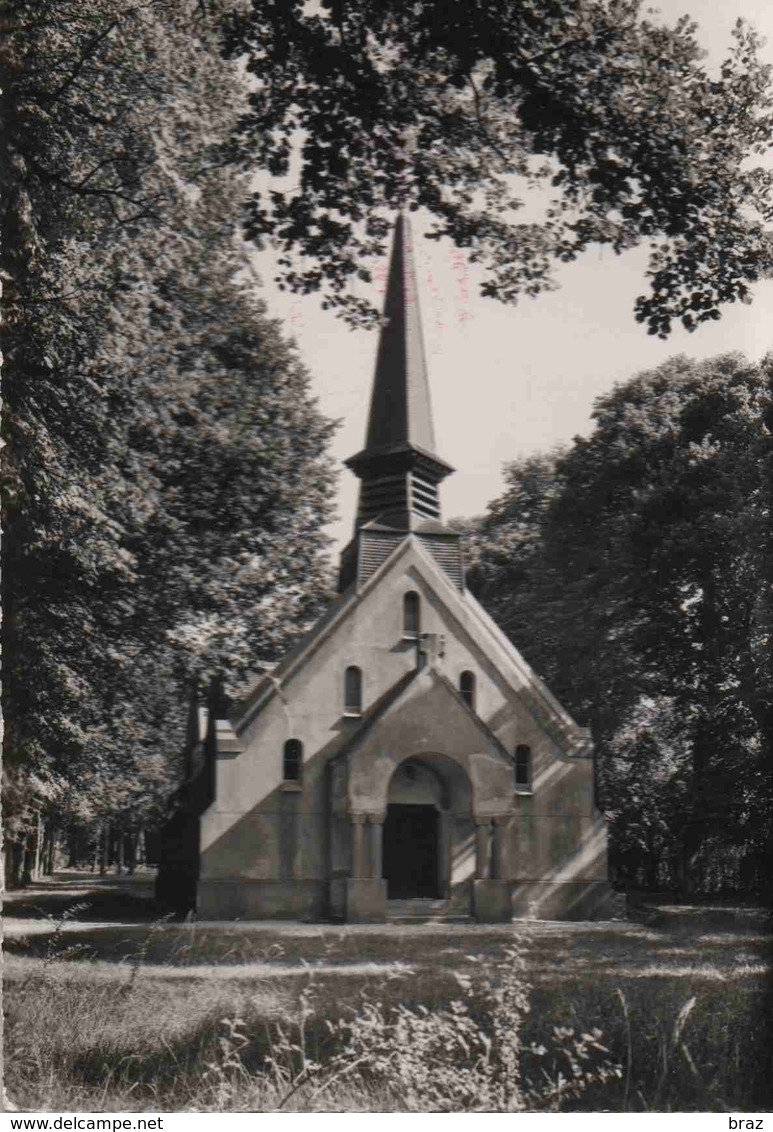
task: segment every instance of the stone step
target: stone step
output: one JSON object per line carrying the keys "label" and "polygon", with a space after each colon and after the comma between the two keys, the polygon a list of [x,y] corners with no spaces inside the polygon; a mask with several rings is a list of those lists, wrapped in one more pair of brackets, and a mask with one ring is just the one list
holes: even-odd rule
{"label": "stone step", "polygon": [[428,898],[410,898],[408,899],[391,899],[387,901],[386,910],[387,921],[396,922],[411,922],[437,920],[465,922],[470,919],[469,915],[451,907],[451,902],[447,900]]}

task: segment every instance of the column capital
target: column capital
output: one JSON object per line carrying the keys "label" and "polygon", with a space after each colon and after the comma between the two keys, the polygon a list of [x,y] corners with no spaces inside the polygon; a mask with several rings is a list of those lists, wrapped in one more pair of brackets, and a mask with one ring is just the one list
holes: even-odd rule
{"label": "column capital", "polygon": [[348,815],[350,822],[354,825],[365,825],[369,816],[365,813],[351,813]]}
{"label": "column capital", "polygon": [[381,811],[370,812],[366,815],[369,823],[376,825],[380,825],[384,824],[386,817],[386,810]]}

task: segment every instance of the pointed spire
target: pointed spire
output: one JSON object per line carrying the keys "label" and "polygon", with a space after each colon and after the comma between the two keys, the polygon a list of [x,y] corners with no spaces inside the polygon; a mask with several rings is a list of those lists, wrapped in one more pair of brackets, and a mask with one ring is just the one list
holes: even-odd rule
{"label": "pointed spire", "polygon": [[398,215],[394,230],[388,277],[388,282],[371,401],[365,450],[371,452],[410,445],[434,455],[435,442],[425,355],[421,324],[412,237],[408,215],[402,210]]}
{"label": "pointed spire", "polygon": [[413,530],[429,521],[439,522],[440,512],[437,485],[453,469],[435,454],[435,441],[420,315],[412,238],[407,214],[399,212],[395,226],[388,275],[388,282],[372,392],[365,448],[345,462],[362,481],[356,527],[375,520],[395,530]]}
{"label": "pointed spire", "polygon": [[408,216],[400,211],[394,229],[384,313],[377,354],[365,448],[345,462],[361,481],[354,537],[342,553],[339,580],[340,591],[365,583],[396,546],[407,537],[415,537],[422,543],[456,587],[464,589],[464,574],[459,533],[442,526],[438,485],[454,469],[435,454],[435,441],[419,309],[417,281]]}

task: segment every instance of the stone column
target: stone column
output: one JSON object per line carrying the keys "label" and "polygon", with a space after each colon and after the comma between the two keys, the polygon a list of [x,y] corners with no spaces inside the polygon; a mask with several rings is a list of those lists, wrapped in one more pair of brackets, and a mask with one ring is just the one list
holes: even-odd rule
{"label": "stone column", "polygon": [[504,877],[505,868],[504,853],[505,831],[503,827],[508,820],[507,816],[476,820],[476,873],[473,885],[473,914],[479,922],[508,922],[512,915],[510,884]]}
{"label": "stone column", "polygon": [[365,836],[364,827],[367,819],[365,814],[351,814],[350,819],[352,826],[352,878],[363,878],[367,876],[365,857]]}
{"label": "stone column", "polygon": [[383,874],[383,830],[384,814],[369,814],[368,818],[370,829],[371,851],[371,875],[373,879],[381,879]]}
{"label": "stone column", "polygon": [[476,822],[476,850],[475,879],[480,880],[489,879],[490,873],[490,819]]}
{"label": "stone column", "polygon": [[508,816],[498,816],[494,818],[493,831],[492,878],[501,881],[507,880],[507,857],[506,853]]}
{"label": "stone column", "polygon": [[[352,875],[346,880],[346,920],[350,922],[383,922],[386,914],[386,883],[381,877],[382,815],[350,814],[352,829]],[[366,840],[366,824],[370,826],[371,832]]]}
{"label": "stone column", "polygon": [[451,827],[452,815],[446,811],[440,811],[439,816],[439,885],[441,899],[448,900],[451,896],[452,869],[451,850],[451,839],[452,831]]}

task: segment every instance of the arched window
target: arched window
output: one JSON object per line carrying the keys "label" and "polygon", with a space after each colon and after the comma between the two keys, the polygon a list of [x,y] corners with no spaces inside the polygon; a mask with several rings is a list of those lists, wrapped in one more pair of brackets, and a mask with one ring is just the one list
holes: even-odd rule
{"label": "arched window", "polygon": [[345,676],[344,699],[344,715],[362,715],[362,672],[358,666],[350,666],[346,668]]}
{"label": "arched window", "polygon": [[530,791],[532,786],[532,770],[531,749],[528,745],[518,744],[515,750],[515,784],[516,790],[525,791]]}
{"label": "arched window", "polygon": [[459,683],[459,690],[461,695],[464,700],[473,711],[475,710],[475,688],[476,684],[475,675],[472,671],[466,670],[461,673]]}
{"label": "arched window", "polygon": [[403,603],[403,637],[413,639],[419,636],[420,632],[420,599],[418,593],[414,591],[409,591],[404,594]]}
{"label": "arched window", "polygon": [[301,741],[292,737],[286,741],[284,745],[283,758],[283,777],[284,781],[293,782],[300,782],[302,777],[303,753],[303,747]]}

